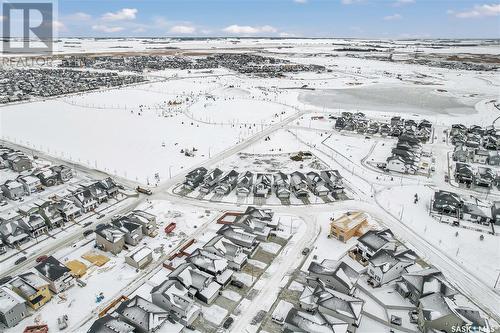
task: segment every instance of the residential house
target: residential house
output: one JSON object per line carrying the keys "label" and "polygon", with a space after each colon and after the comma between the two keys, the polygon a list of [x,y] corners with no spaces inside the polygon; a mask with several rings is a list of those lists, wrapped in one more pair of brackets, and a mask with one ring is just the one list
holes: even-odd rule
{"label": "residential house", "polygon": [[73,174],[72,169],[64,165],[60,165],[56,166],[52,166],[50,169],[57,175],[57,178],[60,183],[65,183],[67,182],[73,178]]}
{"label": "residential house", "polygon": [[396,250],[385,249],[381,249],[374,254],[368,261],[369,264],[367,272],[370,277],[369,283],[375,286],[379,286],[400,278],[402,273],[406,273],[406,268],[414,264],[418,256],[412,251],[400,245]]}
{"label": "residential house", "polygon": [[500,165],[500,154],[498,150],[492,150],[488,151],[488,161],[487,161],[489,165],[493,165],[497,166]]}
{"label": "residential house", "polygon": [[469,152],[463,145],[459,144],[457,144],[454,149],[453,156],[452,155],[453,161],[463,162],[462,163],[468,162],[467,161],[469,157]]}
{"label": "residential house", "polygon": [[305,287],[299,299],[299,304],[302,310],[303,309],[310,312],[315,312],[317,311],[325,315],[331,316],[348,324],[348,332],[354,332],[360,323],[364,300],[327,288],[319,284],[315,288],[308,286]]}
{"label": "residential house", "polygon": [[297,198],[306,198],[309,196],[308,183],[306,176],[303,173],[296,171],[290,175],[290,182],[291,186],[290,188]]}
{"label": "residential house", "polygon": [[10,167],[13,171],[20,172],[30,170],[34,167],[33,166],[31,159],[22,153],[14,153],[7,157],[7,159]]}
{"label": "residential house", "polygon": [[473,183],[474,181],[475,176],[474,175],[474,171],[470,165],[463,163],[459,163],[457,162],[455,166],[455,172],[454,176],[456,181],[460,183],[468,184],[469,185]]}
{"label": "residential house", "polygon": [[223,171],[218,168],[216,168],[210,172],[204,177],[203,181],[200,185],[200,187],[199,191],[202,193],[210,193],[218,183],[223,173]]}
{"label": "residential house", "polygon": [[56,210],[60,213],[65,222],[71,221],[75,220],[74,219],[82,214],[82,209],[76,205],[74,201],[69,199],[65,198],[61,200],[56,202],[55,205]]}
{"label": "residential house", "polygon": [[119,187],[111,177],[108,177],[99,181],[98,181],[96,185],[103,190],[106,194],[108,198],[112,198],[117,196],[119,192]]}
{"label": "residential house", "polygon": [[475,185],[490,188],[494,185],[495,180],[496,176],[495,172],[490,168],[486,167],[479,167],[478,169],[477,167],[477,172],[475,178]]}
{"label": "residential house", "polygon": [[4,196],[12,200],[17,200],[21,198],[27,194],[27,192],[26,192],[23,184],[16,180],[7,180],[1,187]]}
{"label": "residential house", "polygon": [[247,232],[252,234],[256,236],[259,241],[267,241],[270,235],[272,230],[270,226],[268,225],[267,221],[251,216],[251,215],[244,214],[237,218],[237,219],[233,226],[240,227]]}
{"label": "residential house", "polygon": [[466,307],[458,306],[451,298],[443,296],[440,292],[436,292],[423,297],[419,300],[418,309],[418,327],[421,332],[443,332],[447,333],[464,332],[479,332],[490,331],[489,325],[486,319],[482,317],[479,311]]}
{"label": "residential house", "polygon": [[207,172],[208,172],[206,168],[202,167],[196,169],[191,171],[186,175],[185,180],[183,183],[183,187],[187,188],[192,190],[199,186],[203,181]]}
{"label": "residential house", "polygon": [[196,303],[193,296],[189,294],[189,290],[180,282],[177,280],[170,279],[165,281],[151,290],[152,303],[167,311],[171,314],[173,314],[175,320],[186,326],[190,325],[198,318],[201,313],[201,308]]}
{"label": "residential house", "polygon": [[329,236],[334,237],[343,242],[346,242],[353,237],[358,237],[364,234],[368,226],[368,215],[363,212],[347,212],[340,217],[334,220],[330,224],[330,232]]}
{"label": "residential house", "polygon": [[36,177],[29,175],[25,176],[21,176],[16,179],[24,186],[24,190],[27,195],[32,195],[30,194],[36,193],[42,190],[42,185],[40,179]]}
{"label": "residential house", "polygon": [[415,305],[417,305],[420,299],[435,292],[438,292],[447,297],[450,297],[457,294],[456,290],[449,285],[440,271],[434,268],[427,268],[419,271],[402,274],[401,280],[396,283],[396,290],[402,297],[406,298]]}
{"label": "residential house", "polygon": [[20,245],[29,241],[29,236],[27,232],[19,225],[21,217],[18,213],[11,211],[6,212],[2,212],[0,216],[0,235],[6,245],[13,247]]}
{"label": "residential house", "polygon": [[91,197],[97,202],[95,207],[94,210],[99,205],[108,200],[108,195],[104,187],[100,185],[100,182],[93,182],[82,186],[84,190],[89,190],[91,194]]}
{"label": "residential house", "polygon": [[114,227],[119,230],[124,234],[125,243],[129,245],[136,246],[143,238],[142,227],[141,225],[130,220],[125,217],[125,218],[116,219],[111,222]]}
{"label": "residential house", "polygon": [[254,185],[254,196],[257,197],[262,197],[266,198],[271,194],[272,188],[272,175],[268,174],[259,173],[258,175],[257,173],[256,179]]}
{"label": "residential house", "polygon": [[491,208],[491,215],[495,225],[500,225],[500,201],[494,201]]}
{"label": "residential house", "polygon": [[34,267],[41,277],[49,283],[49,289],[55,293],[59,293],[64,291],[68,289],[75,284],[74,278],[69,268],[67,267],[52,256],[49,257]]}
{"label": "residential house", "polygon": [[316,333],[347,333],[348,324],[330,316],[322,314],[321,312],[317,311],[313,313],[302,311],[292,308],[287,314],[283,324],[284,332]]}
{"label": "residential house", "polygon": [[338,170],[325,170],[320,172],[320,174],[332,193],[339,194],[343,192],[344,191],[343,180]]}
{"label": "residential house", "polygon": [[145,246],[144,246],[135,250],[129,254],[125,257],[125,260],[128,264],[137,269],[143,269],[153,261],[153,257],[151,249]]}
{"label": "residential house", "polygon": [[242,247],[245,253],[250,256],[255,252],[257,248],[260,243],[257,239],[257,236],[251,233],[240,227],[232,225],[223,225],[217,232],[217,234],[222,235],[227,239],[236,244]]}
{"label": "residential house", "polygon": [[231,170],[231,171],[227,173],[221,178],[219,182],[216,186],[214,190],[215,193],[221,195],[226,195],[230,193],[236,186],[238,182],[238,177],[239,173],[235,170]]}
{"label": "residential house", "polygon": [[88,333],[136,333],[136,329],[135,327],[120,319],[109,315],[105,315],[105,316],[98,319],[94,322],[87,332]]}
{"label": "residential house", "polygon": [[355,286],[360,276],[360,272],[354,269],[345,262],[343,261],[335,261],[325,260],[321,263],[314,261],[311,262],[308,268],[307,284],[312,287],[315,287],[320,284],[324,286],[341,292],[347,294],[351,294],[355,291]]}
{"label": "residential house", "polygon": [[28,315],[28,311],[25,300],[18,295],[14,292],[5,286],[0,286],[0,323],[2,323],[8,328],[15,326]]}
{"label": "residential house", "polygon": [[474,154],[473,159],[474,163],[477,163],[486,164],[488,160],[489,154],[487,150],[479,148],[474,150]]}
{"label": "residential house", "polygon": [[460,211],[462,210],[464,203],[458,194],[442,190],[440,190],[434,193],[434,198],[432,202],[432,209],[437,212],[441,214],[452,216],[462,217],[462,213]]}
{"label": "residential house", "polygon": [[157,234],[157,221],[156,216],[147,212],[140,210],[134,210],[125,217],[130,221],[136,223],[142,226],[142,231],[143,235],[146,235],[150,237],[155,237]]}
{"label": "residential house", "polygon": [[53,297],[49,289],[49,283],[31,271],[20,275],[11,280],[10,283],[12,287],[14,292],[15,292],[24,299],[25,299],[28,306],[35,310],[39,308],[49,301]]}
{"label": "residential house", "polygon": [[242,176],[241,176],[236,187],[236,193],[238,197],[248,197],[251,192],[253,183],[253,173],[249,171],[248,171]]}
{"label": "residential house", "polygon": [[34,176],[38,177],[43,185],[49,187],[56,185],[58,182],[58,177],[57,173],[53,170],[49,168],[45,168],[47,169],[38,170],[33,173]]}
{"label": "residential house", "polygon": [[27,233],[28,233],[31,238],[35,238],[43,234],[48,232],[48,228],[43,217],[39,214],[33,214],[29,216],[25,216],[18,220],[19,222],[19,226]]}
{"label": "residential house", "polygon": [[390,249],[394,249],[395,247],[394,235],[389,229],[385,229],[380,231],[370,230],[358,238],[357,251],[360,256],[365,260],[369,260],[376,252],[383,248]]}
{"label": "residential house", "polygon": [[194,297],[195,296],[206,304],[212,304],[217,297],[222,286],[214,280],[214,276],[199,269],[193,264],[186,262],[179,265],[173,272],[169,274],[169,279],[179,281],[184,287],[188,289],[190,297]]}
{"label": "residential house", "polygon": [[274,184],[275,192],[277,197],[283,199],[288,199],[290,196],[290,184],[288,175],[285,174],[281,172],[276,173],[278,174],[274,174]]}
{"label": "residential house", "polygon": [[321,197],[326,196],[330,193],[330,190],[327,184],[317,172],[311,171],[306,174],[310,191],[316,195]]}
{"label": "residential house", "polygon": [[248,206],[244,213],[238,217],[238,220],[242,220],[246,218],[256,219],[263,222],[272,229],[275,230],[278,226],[278,220],[273,218],[274,214],[274,213],[271,209],[267,209],[259,208],[252,206]]}
{"label": "residential house", "polygon": [[39,207],[39,211],[38,211],[43,218],[51,230],[55,228],[64,226],[65,221],[61,213],[57,208],[56,203],[49,201],[38,201],[34,203]]}
{"label": "residential house", "polygon": [[228,262],[228,267],[236,270],[240,270],[246,264],[248,259],[248,255],[244,252],[242,247],[234,243],[230,240],[225,238],[221,235],[217,235],[207,242],[203,247],[204,250],[220,257],[226,258]]}
{"label": "residential house", "polygon": [[77,207],[79,207],[83,214],[93,211],[97,208],[99,204],[95,197],[93,196],[91,191],[87,188],[88,189],[83,189],[75,192],[73,196],[71,198]]}
{"label": "residential house", "polygon": [[96,243],[97,247],[104,251],[113,253],[115,255],[121,252],[125,244],[125,234],[121,231],[113,226],[111,225],[101,224],[96,227],[95,231],[96,239]]}
{"label": "residential house", "polygon": [[157,332],[162,332],[162,327],[168,319],[168,312],[154,304],[137,295],[132,298],[121,303],[115,311],[119,318],[136,328],[136,332],[145,333]]}
{"label": "residential house", "polygon": [[[2,238],[0,237],[0,255],[4,254],[5,252],[6,254],[7,248],[5,243],[4,243]],[[0,235],[1,236],[1,233]]]}
{"label": "residential house", "polygon": [[492,221],[491,210],[485,207],[482,209],[478,206],[474,204],[465,203],[463,206],[462,215],[463,219],[476,223],[478,223],[489,226]]}
{"label": "residential house", "polygon": [[228,260],[225,258],[214,253],[201,248],[202,249],[196,249],[187,259],[187,261],[193,264],[200,270],[210,274],[215,277],[215,281],[224,287],[228,285],[231,280],[234,271],[229,269]]}

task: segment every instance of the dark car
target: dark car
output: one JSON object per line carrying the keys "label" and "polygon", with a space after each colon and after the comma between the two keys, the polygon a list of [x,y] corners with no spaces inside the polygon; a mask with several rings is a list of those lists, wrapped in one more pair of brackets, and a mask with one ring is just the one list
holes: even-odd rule
{"label": "dark car", "polygon": [[244,285],[241,281],[235,280],[233,280],[229,283],[232,285],[240,289],[241,289],[245,286]]}
{"label": "dark car", "polygon": [[2,285],[10,281],[11,279],[12,281],[12,276],[5,276],[7,277],[0,278],[0,285]]}
{"label": "dark car", "polygon": [[48,257],[47,255],[43,255],[41,256],[40,256],[36,258],[36,262],[41,263],[39,262],[45,261]]}
{"label": "dark car", "polygon": [[92,223],[93,222],[88,222],[83,225],[84,228],[91,225]]}
{"label": "dark car", "polygon": [[302,254],[304,255],[308,255],[310,251],[310,249],[309,248],[305,248],[302,250]]}
{"label": "dark car", "polygon": [[223,328],[227,329],[231,326],[234,321],[235,320],[231,317],[229,317],[224,321],[223,326]]}
{"label": "dark car", "polygon": [[90,235],[94,232],[93,230],[89,229],[90,230],[86,230],[83,232],[83,236],[86,237]]}
{"label": "dark car", "polygon": [[26,259],[27,261],[27,257],[24,256],[19,258],[15,261],[15,265],[17,265],[25,261]]}

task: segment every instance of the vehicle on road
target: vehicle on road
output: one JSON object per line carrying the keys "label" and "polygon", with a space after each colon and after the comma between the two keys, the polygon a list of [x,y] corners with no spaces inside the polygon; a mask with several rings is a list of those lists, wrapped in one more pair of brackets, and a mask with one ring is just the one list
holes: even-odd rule
{"label": "vehicle on road", "polygon": [[136,189],[137,192],[142,193],[148,195],[152,195],[152,191],[150,189],[139,186]]}
{"label": "vehicle on road", "polygon": [[42,255],[36,258],[36,262],[39,263],[44,261],[49,257],[46,255]]}
{"label": "vehicle on road", "polygon": [[6,276],[2,278],[0,278],[0,286],[10,281],[11,279],[12,281],[12,276]]}
{"label": "vehicle on road", "polygon": [[88,222],[84,224],[83,227],[84,228],[89,226],[93,223],[92,222]]}
{"label": "vehicle on road", "polygon": [[227,329],[231,326],[234,321],[234,318],[230,317],[229,317],[224,321],[223,326],[223,328]]}
{"label": "vehicle on road", "polygon": [[83,236],[86,237],[90,235],[94,232],[93,230],[89,229],[90,230],[86,230],[83,232]]}
{"label": "vehicle on road", "polygon": [[310,253],[310,249],[309,248],[305,248],[302,250],[302,254],[304,255],[308,255]]}
{"label": "vehicle on road", "polygon": [[15,265],[17,265],[27,260],[27,257],[24,256],[19,258],[15,261]]}

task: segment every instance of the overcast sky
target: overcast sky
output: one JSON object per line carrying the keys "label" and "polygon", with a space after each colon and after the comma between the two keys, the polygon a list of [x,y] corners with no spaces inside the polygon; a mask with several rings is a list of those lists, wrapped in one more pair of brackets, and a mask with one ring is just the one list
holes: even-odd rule
{"label": "overcast sky", "polygon": [[347,37],[392,38],[500,38],[500,1],[487,2],[464,0],[147,0],[135,1],[101,0],[58,0],[58,19],[55,23],[59,36],[246,36]]}

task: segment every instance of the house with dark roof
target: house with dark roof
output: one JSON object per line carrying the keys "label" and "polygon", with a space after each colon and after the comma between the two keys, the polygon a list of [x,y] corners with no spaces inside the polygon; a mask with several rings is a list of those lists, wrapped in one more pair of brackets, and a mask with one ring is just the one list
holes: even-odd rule
{"label": "house with dark roof", "polygon": [[206,168],[202,167],[196,169],[191,171],[186,175],[185,180],[183,183],[183,187],[193,190],[197,187],[203,182],[204,178],[208,171]]}
{"label": "house with dark roof", "polygon": [[436,292],[421,298],[418,304],[418,326],[421,332],[444,332],[448,333],[463,332],[490,332],[490,327],[488,321],[482,317],[479,311],[468,307],[458,306],[451,298],[444,296],[440,293]]}
{"label": "house with dark roof", "polygon": [[322,196],[326,196],[330,193],[330,189],[328,185],[320,175],[319,173],[313,171],[309,171],[306,175],[310,191],[316,195],[322,197]]}
{"label": "house with dark roof", "polygon": [[191,298],[195,296],[200,300],[207,304],[213,303],[218,296],[219,292],[222,288],[222,285],[216,282],[214,276],[197,268],[194,264],[187,262],[181,264],[173,271],[168,276],[170,280],[177,280],[188,290],[188,294]]}
{"label": "house with dark roof", "polygon": [[200,185],[199,191],[202,193],[210,193],[215,187],[218,183],[223,174],[223,171],[218,168],[216,168],[210,172],[204,177],[203,181]]}
{"label": "house with dark roof", "polygon": [[39,308],[49,301],[53,297],[49,289],[49,282],[48,282],[32,272],[28,272],[20,275],[11,280],[10,284],[15,292],[20,296],[25,299],[28,306],[35,310]]}
{"label": "house with dark roof", "polygon": [[291,190],[295,195],[298,198],[307,198],[309,195],[309,189],[308,182],[306,177],[302,172],[296,171],[290,175],[290,180]]}
{"label": "house with dark roof", "polygon": [[439,293],[447,297],[450,297],[458,293],[446,280],[441,272],[434,268],[427,268],[419,271],[402,274],[401,280],[396,283],[396,291],[403,297],[408,299],[413,304],[418,305],[419,300],[424,297],[433,293]]}
{"label": "house with dark roof", "polygon": [[138,244],[143,238],[142,227],[141,225],[130,220],[122,217],[122,218],[114,220],[111,222],[114,227],[119,230],[124,234],[124,239],[126,244],[134,246]]}
{"label": "house with dark roof", "polygon": [[461,211],[463,207],[464,203],[458,194],[442,190],[440,190],[434,193],[434,198],[432,202],[432,209],[436,212],[442,214],[451,216],[462,217],[462,213]]}
{"label": "house with dark roof", "polygon": [[299,304],[302,309],[311,312],[319,312],[325,315],[333,317],[343,322],[348,324],[348,332],[355,332],[361,320],[364,303],[362,299],[348,295],[320,285],[319,285],[314,288],[306,286],[299,298]]}
{"label": "house with dark roof", "polygon": [[343,179],[338,170],[324,170],[320,172],[321,177],[329,188],[332,193],[341,194],[344,190]]}
{"label": "house with dark roof", "polygon": [[321,263],[312,261],[308,268],[308,275],[306,279],[309,286],[315,287],[319,284],[321,284],[328,288],[336,290],[346,294],[352,294],[361,272],[358,272],[346,263],[342,261],[336,261],[332,262],[325,260]]}
{"label": "house with dark roof", "polygon": [[121,252],[125,244],[125,236],[124,232],[123,232],[112,225],[106,224],[100,224],[95,228],[96,243],[97,247],[104,251],[110,252],[116,255]]}
{"label": "house with dark roof", "polygon": [[256,251],[258,246],[260,243],[258,240],[256,235],[247,231],[243,228],[238,226],[230,225],[223,225],[217,232],[217,234],[222,235],[227,239],[237,245],[241,246],[246,254],[250,256]]}
{"label": "house with dark roof", "polygon": [[236,188],[236,193],[238,197],[248,197],[252,190],[253,180],[253,173],[249,171],[245,172],[239,179]]}
{"label": "house with dark roof", "polygon": [[142,231],[143,235],[146,235],[154,238],[157,234],[157,220],[156,216],[152,214],[145,211],[139,210],[135,210],[125,216],[129,221],[136,223],[142,226]]}
{"label": "house with dark roof", "polygon": [[402,273],[406,273],[406,268],[414,264],[418,258],[418,257],[413,251],[408,249],[403,246],[398,246],[395,250],[381,248],[368,261],[369,265],[367,271],[370,278],[369,282],[374,286],[379,286],[400,278]]}
{"label": "house with dark roof", "polygon": [[129,324],[118,317],[114,317],[110,315],[106,315],[98,319],[94,322],[87,332],[88,333],[135,333],[137,332],[135,327]]}
{"label": "house with dark roof", "polygon": [[470,165],[465,163],[461,163],[457,162],[455,166],[455,171],[454,176],[456,181],[460,183],[467,184],[471,184],[473,183],[475,178],[474,171]]}
{"label": "house with dark roof", "polygon": [[216,194],[225,195],[229,194],[236,186],[238,181],[238,177],[239,173],[235,170],[231,170],[231,171],[227,173],[223,176],[222,177],[219,182],[215,187],[214,191]]}
{"label": "house with dark roof", "polygon": [[57,176],[58,181],[62,183],[66,183],[67,182],[73,178],[73,174],[72,169],[64,165],[56,165],[58,166],[53,166],[50,168]]}
{"label": "house with dark roof", "polygon": [[4,196],[12,200],[17,200],[27,195],[24,185],[20,182],[16,180],[7,180],[4,184],[0,186],[1,189]]}
{"label": "house with dark roof", "polygon": [[369,260],[376,252],[383,248],[390,249],[395,249],[394,235],[389,229],[385,229],[380,231],[370,230],[358,238],[357,249],[358,254],[365,260]]}
{"label": "house with dark roof", "polygon": [[63,264],[52,256],[49,257],[34,267],[40,276],[49,283],[49,289],[55,293],[59,293],[68,289],[73,286],[75,281],[70,269]]}
{"label": "house with dark roof", "polygon": [[163,325],[169,320],[169,316],[167,311],[152,303],[137,295],[132,298],[121,303],[118,307],[115,312],[119,317],[122,320],[135,327],[137,332],[144,333],[161,332]]}
{"label": "house with dark roof", "polygon": [[288,313],[283,324],[284,329],[283,331],[287,333],[295,332],[306,333],[346,333],[349,325],[346,323],[330,316],[325,315],[318,311],[313,313],[302,311],[292,308]]}
{"label": "house with dark roof", "polygon": [[175,320],[186,326],[190,325],[198,318],[201,313],[201,307],[197,305],[193,297],[189,294],[189,290],[180,282],[178,280],[168,279],[151,290],[152,303],[156,305],[172,314]]}
{"label": "house with dark roof", "polygon": [[214,278],[217,283],[224,287],[230,283],[234,271],[229,268],[228,261],[225,257],[219,256],[219,255],[201,248],[195,250],[187,259],[187,261],[193,264],[200,270],[207,273],[211,274]]}
{"label": "house with dark roof", "polygon": [[244,252],[242,247],[234,243],[230,240],[226,238],[222,235],[217,235],[207,242],[203,247],[204,250],[211,253],[227,259],[228,263],[228,267],[235,270],[239,270],[246,264],[248,259],[248,255]]}
{"label": "house with dark roof", "polygon": [[259,173],[256,177],[254,184],[254,188],[253,192],[255,197],[262,197],[266,198],[271,194],[272,188],[272,176],[271,174]]}
{"label": "house with dark roof", "polygon": [[288,175],[285,174],[281,172],[277,172],[279,173],[274,174],[274,184],[273,184],[275,191],[276,195],[278,198],[287,199],[290,197],[290,184]]}

